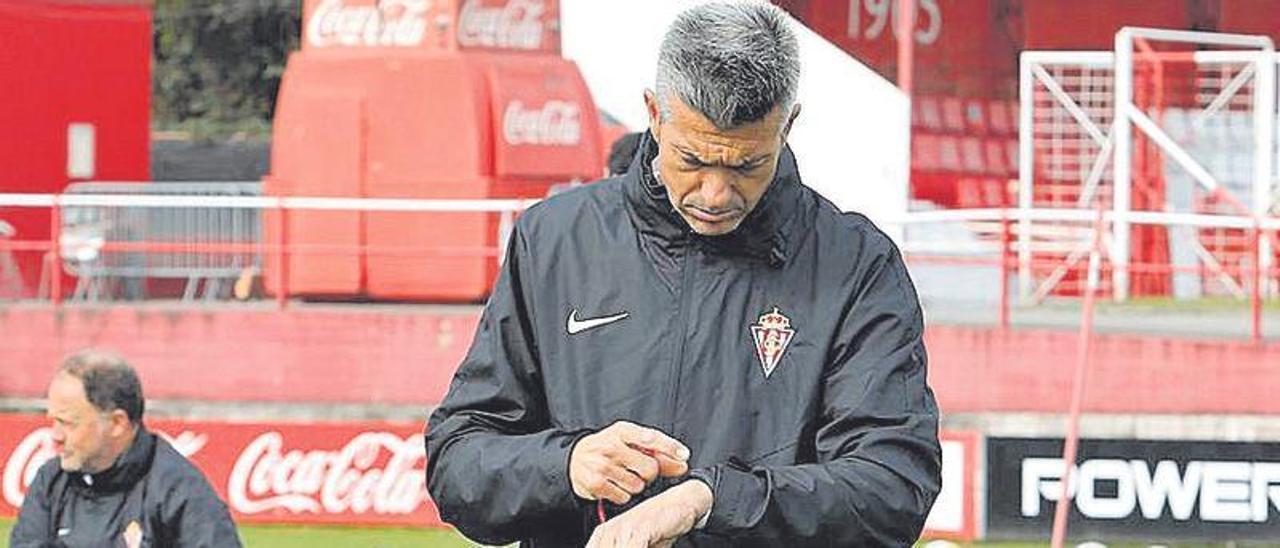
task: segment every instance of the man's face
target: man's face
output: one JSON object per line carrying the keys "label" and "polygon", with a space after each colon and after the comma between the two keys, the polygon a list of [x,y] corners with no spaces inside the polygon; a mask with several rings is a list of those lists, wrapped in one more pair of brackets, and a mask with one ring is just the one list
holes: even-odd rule
{"label": "man's face", "polygon": [[110,467],[120,453],[114,442],[116,437],[122,434],[119,423],[124,411],[103,412],[92,405],[87,398],[82,383],[79,379],[64,373],[58,373],[51,382],[48,393],[48,416],[52,423],[53,440],[63,470],[95,473]]}
{"label": "man's face", "polygon": [[659,146],[656,168],[658,178],[666,188],[672,206],[694,231],[703,235],[722,235],[733,231],[756,206],[773,179],[779,157],[792,123],[799,111],[798,104],[787,113],[778,106],[761,120],[725,130],[716,127],[714,123],[675,96],[669,97],[670,117],[662,121],[657,96],[646,91],[645,98],[649,112],[652,132]]}

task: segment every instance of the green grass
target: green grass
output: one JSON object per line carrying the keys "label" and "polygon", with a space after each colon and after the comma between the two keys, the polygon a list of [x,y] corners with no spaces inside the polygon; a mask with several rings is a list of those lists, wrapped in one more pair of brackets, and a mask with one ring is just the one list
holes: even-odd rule
{"label": "green grass", "polygon": [[[419,528],[365,527],[270,525],[246,525],[239,528],[241,538],[246,547],[297,548],[323,547],[328,548],[359,547],[364,548],[396,548],[419,547],[448,548],[469,548],[477,546],[454,531]],[[13,519],[0,519],[0,544],[7,544],[10,531],[13,525]]]}
{"label": "green grass", "polygon": [[375,548],[430,547],[448,548],[477,546],[451,530],[377,527],[299,526],[262,525],[240,527],[243,542],[248,547],[278,547],[283,548],[324,546],[332,548],[348,546],[355,546]]}
{"label": "green grass", "polygon": [[[275,525],[248,525],[239,527],[241,538],[247,547],[291,548],[315,547],[334,548],[356,547],[373,548],[429,547],[436,548],[471,548],[477,546],[452,530],[418,528],[318,526]],[[1038,548],[1049,546],[1047,542],[995,542],[958,544],[962,548]],[[13,525],[13,519],[0,519],[0,544],[7,543],[9,532]],[[1206,548],[1228,546],[1223,544],[1197,544],[1159,543],[1172,548]],[[1138,543],[1107,543],[1108,548],[1146,548],[1152,544]],[[1273,544],[1242,543],[1233,546],[1245,547],[1280,546]],[[924,546],[924,541],[916,546]],[[1075,546],[1068,541],[1067,546]]]}

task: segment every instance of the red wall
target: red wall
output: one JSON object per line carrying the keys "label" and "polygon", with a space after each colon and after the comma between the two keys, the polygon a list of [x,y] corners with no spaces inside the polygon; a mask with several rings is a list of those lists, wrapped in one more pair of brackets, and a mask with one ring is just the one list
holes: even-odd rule
{"label": "red wall", "polygon": [[[1280,402],[1269,389],[1280,384],[1280,341],[1259,345],[1239,341],[1108,334],[1094,336],[1083,407],[1088,412],[1117,413],[1280,413]],[[926,333],[930,361],[930,379],[944,413],[994,411],[1065,412],[1069,406],[1078,340],[1076,331],[1016,330],[1001,332],[997,330],[949,326],[931,326]]]}
{"label": "red wall", "polygon": [[[425,308],[358,306],[314,306],[279,312],[272,310],[171,310],[123,307],[89,310],[14,307],[0,310],[0,396],[41,397],[52,368],[61,355],[90,345],[122,352],[140,371],[149,397],[231,401],[390,403],[427,406],[439,402],[468,346],[478,320],[479,308],[468,306]],[[1099,334],[1096,338],[1085,403],[1087,411],[1125,413],[1280,413],[1280,401],[1266,388],[1280,385],[1280,341],[1258,346],[1242,342]],[[931,382],[944,412],[1018,411],[1059,413],[1067,408],[1075,356],[1075,331],[1016,330],[1005,332],[981,328],[931,326],[927,333]]]}
{"label": "red wall", "polygon": [[[4,83],[0,87],[0,192],[59,193],[66,185],[66,131],[69,122],[87,122],[96,125],[96,179],[139,180],[149,179],[149,129],[151,22],[150,6],[138,1],[98,3],[88,1],[0,0],[0,71]],[[16,226],[18,239],[37,240],[49,238],[49,211],[0,208],[0,218]],[[33,256],[19,256],[27,286],[35,285],[39,272],[38,260]]]}
{"label": "red wall", "polygon": [[140,372],[148,397],[224,401],[246,400],[286,402],[372,402],[416,405],[440,401],[455,368],[467,349],[478,319],[478,308],[449,306],[444,313],[412,313],[379,306],[300,308],[287,311],[135,308],[54,311],[45,307],[0,307],[0,395],[37,396],[44,394],[51,369],[62,355],[89,346],[110,349],[127,357]]}
{"label": "red wall", "polygon": [[[1112,50],[1115,33],[1124,25],[1272,35],[1273,39],[1280,39],[1280,11],[1273,0],[1154,0],[1132,1],[1102,0],[916,0],[915,87],[918,94],[939,94],[986,98],[1016,98],[1018,53],[1024,49],[1065,49]],[[897,47],[892,25],[899,0],[773,0],[818,33],[891,80],[896,77]]]}

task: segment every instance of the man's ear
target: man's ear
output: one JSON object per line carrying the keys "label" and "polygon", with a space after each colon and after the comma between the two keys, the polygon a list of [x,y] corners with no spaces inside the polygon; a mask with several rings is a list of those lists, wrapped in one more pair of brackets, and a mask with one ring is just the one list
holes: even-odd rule
{"label": "man's ear", "polygon": [[122,436],[134,427],[124,410],[116,409],[108,413],[108,418],[111,435],[115,437]]}
{"label": "man's ear", "polygon": [[794,123],[801,111],[801,106],[799,103],[795,103],[792,107],[787,121],[786,121],[782,131],[782,140],[785,144]]}
{"label": "man's ear", "polygon": [[658,140],[662,118],[661,107],[655,92],[651,90],[646,89],[644,93],[644,99],[647,111],[649,117],[650,131],[654,139]]}

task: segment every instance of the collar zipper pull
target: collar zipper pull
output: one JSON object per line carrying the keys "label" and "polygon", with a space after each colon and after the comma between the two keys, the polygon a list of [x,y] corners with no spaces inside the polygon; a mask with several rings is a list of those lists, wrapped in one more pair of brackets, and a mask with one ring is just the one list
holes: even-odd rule
{"label": "collar zipper pull", "polygon": [[769,266],[776,268],[782,266],[786,259],[786,256],[781,247],[775,245],[771,247],[768,259]]}

